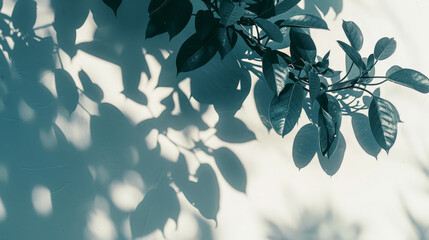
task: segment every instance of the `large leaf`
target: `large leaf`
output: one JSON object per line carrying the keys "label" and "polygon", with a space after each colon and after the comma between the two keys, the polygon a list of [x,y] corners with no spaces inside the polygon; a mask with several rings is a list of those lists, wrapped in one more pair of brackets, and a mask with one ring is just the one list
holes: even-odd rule
{"label": "large leaf", "polygon": [[267,20],[260,18],[255,18],[254,21],[268,36],[271,39],[276,42],[282,43],[283,41],[283,35],[278,26],[275,24]]}
{"label": "large leaf", "polygon": [[[148,7],[148,11],[149,15],[152,15],[160,11],[166,6],[168,6],[168,3],[172,1],[170,0],[151,0]],[[115,1],[119,1],[117,0],[112,0]],[[108,1],[110,0],[106,0]]]}
{"label": "large leaf", "polygon": [[374,96],[369,108],[369,120],[372,133],[379,146],[388,152],[393,145],[396,139],[397,131],[397,112],[391,107],[392,105],[391,103],[384,99]]}
{"label": "large leaf", "polygon": [[122,2],[122,0],[103,0],[104,3],[111,8],[115,15],[117,15],[117,11]]}
{"label": "large leaf", "polygon": [[315,61],[317,52],[316,47],[310,35],[304,32],[298,28],[291,28],[290,33],[291,49],[291,53],[292,57],[296,60],[300,60],[301,59],[307,62],[312,63]]}
{"label": "large leaf", "polygon": [[229,26],[235,24],[243,15],[245,10],[244,8],[244,4],[236,4],[234,3],[230,0],[221,0],[219,8],[219,12],[221,20],[221,24],[225,26]]}
{"label": "large leaf", "polygon": [[184,72],[188,72],[198,68],[204,65],[212,59],[216,53],[218,49],[218,45],[215,40],[217,38],[213,35],[202,41],[198,34],[193,34],[184,42],[179,50],[176,60],[177,73]]}
{"label": "large leaf", "polygon": [[304,94],[304,90],[300,84],[297,83],[293,84],[288,84],[285,88],[284,92],[278,97],[274,96],[270,105],[269,112],[270,121],[273,128],[276,132],[283,137],[293,129],[299,118],[302,110]]}
{"label": "large leaf", "polygon": [[238,191],[246,193],[247,179],[246,172],[244,167],[239,158],[228,148],[223,147],[213,151],[213,156],[220,171],[223,176],[228,183],[232,187]]}
{"label": "large leaf", "polygon": [[237,33],[230,27],[225,28],[220,26],[217,30],[217,38],[219,46],[219,52],[222,60],[232,49],[233,49],[237,41]]}
{"label": "large leaf", "polygon": [[184,29],[188,23],[192,15],[193,5],[189,0],[185,0],[181,1],[174,1],[169,5],[167,9],[162,12],[165,14],[165,25],[170,37],[170,40]]}
{"label": "large leaf", "polygon": [[305,14],[301,15],[297,15],[289,18],[285,20],[282,20],[278,23],[280,23],[280,27],[294,27],[309,28],[324,29],[329,30],[328,26],[324,20],[316,16]]}
{"label": "large leaf", "polygon": [[395,52],[396,48],[396,41],[392,38],[390,38],[384,37],[377,42],[375,47],[374,52],[375,59],[379,60],[383,60],[389,57]]}
{"label": "large leaf", "polygon": [[58,69],[54,71],[55,79],[55,84],[59,102],[68,112],[70,114],[75,110],[78,104],[79,100],[79,96],[77,88],[75,82],[71,76],[68,72],[62,69]]}
{"label": "large leaf", "polygon": [[278,15],[279,15],[288,11],[299,3],[302,0],[283,0],[282,2],[278,3],[275,7],[275,14]]}
{"label": "large leaf", "polygon": [[428,93],[429,91],[429,79],[423,74],[415,70],[409,69],[403,69],[396,71],[386,77],[391,81],[397,83],[416,90],[422,93]]}
{"label": "large leaf", "polygon": [[293,83],[293,81],[288,78],[289,70],[287,64],[282,57],[278,56],[275,51],[267,50],[263,56],[262,63],[263,72],[265,81],[269,88],[279,96],[282,90],[283,90],[287,83]]}
{"label": "large leaf", "polygon": [[172,219],[177,223],[180,211],[180,205],[175,191],[169,185],[163,185],[163,186],[155,188],[146,193],[142,201],[138,205],[134,212],[131,213],[130,218],[130,225],[133,238],[145,236],[158,229],[163,231],[168,219]]}
{"label": "large leaf", "polygon": [[13,26],[18,29],[22,32],[28,32],[32,31],[32,29],[36,21],[37,15],[37,4],[35,1],[31,0],[19,0],[21,1],[17,1],[12,12],[11,19],[13,23]]}
{"label": "large leaf", "polygon": [[351,45],[354,49],[358,51],[362,48],[363,42],[363,35],[359,27],[352,21],[343,21],[342,27]]}
{"label": "large leaf", "polygon": [[324,156],[330,158],[335,151],[337,146],[339,130],[341,125],[341,118],[342,116],[341,111],[341,107],[335,97],[325,93],[321,95],[317,98],[320,106],[318,116],[319,142],[321,151]]}
{"label": "large leaf", "polygon": [[195,28],[196,32],[201,38],[202,39],[208,38],[217,26],[217,22],[214,20],[214,16],[212,12],[208,10],[199,10],[196,15],[195,18]]}
{"label": "large leaf", "polygon": [[252,7],[248,9],[258,14],[258,17],[264,18],[266,19],[275,16],[279,15],[288,11],[295,6],[301,1],[299,0],[284,0],[276,5],[274,4],[274,0],[266,0],[262,1],[259,1],[259,3],[250,5]]}
{"label": "large leaf", "polygon": [[366,66],[362,59],[361,55],[357,52],[357,50],[346,43],[341,41],[336,41],[338,42],[340,46],[344,51],[357,66],[361,69],[366,69]]}

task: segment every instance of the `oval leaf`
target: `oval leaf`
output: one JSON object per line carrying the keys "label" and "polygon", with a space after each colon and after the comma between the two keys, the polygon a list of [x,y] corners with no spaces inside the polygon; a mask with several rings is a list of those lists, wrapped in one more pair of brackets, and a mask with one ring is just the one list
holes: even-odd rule
{"label": "oval leaf", "polygon": [[316,56],[317,53],[315,44],[310,35],[306,33],[298,28],[291,28],[290,33],[291,49],[291,53],[292,57],[296,60],[300,60],[301,59],[305,61],[310,63],[314,63]]}
{"label": "oval leaf", "polygon": [[70,114],[75,110],[78,104],[79,98],[77,87],[74,80],[68,72],[62,69],[58,69],[54,71],[55,79],[55,84],[59,103],[64,106],[64,107],[68,112]]}
{"label": "oval leaf", "polygon": [[293,144],[293,159],[296,167],[299,169],[303,168],[309,164],[315,155],[318,149],[317,147],[318,143],[318,130],[316,126],[312,124],[307,124],[300,129],[295,137]]}
{"label": "oval leaf", "polygon": [[235,24],[243,15],[245,10],[243,4],[236,4],[234,3],[230,0],[221,0],[219,8],[219,12],[221,20],[221,24],[225,26],[229,26]]}
{"label": "oval leaf", "polygon": [[366,69],[366,66],[357,50],[346,43],[341,41],[336,41],[338,42],[340,46],[344,51],[357,66],[361,69]]}
{"label": "oval leaf", "polygon": [[223,147],[213,151],[213,156],[220,171],[223,176],[230,186],[239,191],[244,193],[246,192],[247,178],[245,169],[239,158],[228,148]]}
{"label": "oval leaf", "polygon": [[165,20],[165,25],[170,37],[170,40],[184,29],[188,23],[192,15],[193,6],[191,2],[189,0],[186,0],[182,1],[173,1],[171,5],[170,3],[168,7],[165,11],[164,14],[166,15]]}
{"label": "oval leaf", "polygon": [[375,47],[374,52],[375,59],[379,60],[383,60],[388,58],[389,57],[395,52],[396,48],[396,41],[392,38],[390,38],[384,37],[377,42]]}
{"label": "oval leaf", "polygon": [[276,132],[283,137],[293,129],[299,118],[302,110],[304,94],[304,90],[301,85],[297,84],[288,84],[283,93],[279,97],[275,96],[274,97],[270,105],[269,112],[270,121],[273,128]]}
{"label": "oval leaf", "polygon": [[289,69],[286,63],[283,58],[277,55],[275,51],[267,50],[263,56],[262,62],[262,66],[264,78],[266,83],[271,90],[276,93],[277,96],[279,96],[282,90],[283,90],[287,83],[293,83],[293,81],[288,78],[289,73]]}
{"label": "oval leaf", "polygon": [[352,21],[343,21],[342,27],[351,45],[354,49],[358,51],[362,48],[363,42],[363,36],[361,31],[359,27]]}
{"label": "oval leaf", "polygon": [[253,20],[268,36],[271,39],[276,42],[282,43],[283,41],[283,35],[278,26],[275,24],[267,20],[261,18],[257,18]]}
{"label": "oval leaf", "polygon": [[318,96],[320,91],[321,83],[320,79],[317,73],[313,70],[309,71],[308,73],[309,87],[311,103],[315,102],[314,101]]}
{"label": "oval leaf", "polygon": [[397,131],[397,114],[393,108],[391,103],[384,99],[374,96],[369,108],[369,120],[372,133],[379,146],[388,152],[393,145],[396,139]]}
{"label": "oval leaf", "polygon": [[324,156],[330,158],[335,151],[337,146],[338,140],[338,136],[342,118],[341,107],[335,97],[328,94],[321,94],[317,99],[320,106],[318,116],[319,142],[321,151]]}
{"label": "oval leaf", "polygon": [[19,0],[21,1],[17,1],[12,12],[11,19],[13,23],[13,26],[21,31],[25,32],[29,32],[33,30],[32,29],[36,21],[37,15],[37,4],[35,1],[31,0],[25,0],[27,1]]}
{"label": "oval leaf", "polygon": [[416,90],[422,93],[428,93],[429,91],[429,79],[423,74],[417,71],[410,69],[403,69],[396,71],[386,77],[391,81],[397,83]]}
{"label": "oval leaf", "polygon": [[316,16],[305,14],[301,15],[297,15],[289,18],[280,22],[280,28],[285,27],[293,27],[308,28],[312,28],[329,30],[329,29],[326,22],[322,19]]}
{"label": "oval leaf", "polygon": [[223,27],[219,27],[217,31],[217,38],[219,46],[219,52],[222,60],[232,49],[233,49],[237,41],[237,33],[233,30],[234,29],[229,27],[225,28]]}

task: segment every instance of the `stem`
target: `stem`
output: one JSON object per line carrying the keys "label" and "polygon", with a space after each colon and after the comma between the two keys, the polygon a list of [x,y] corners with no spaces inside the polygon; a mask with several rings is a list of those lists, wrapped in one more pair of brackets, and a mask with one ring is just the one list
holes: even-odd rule
{"label": "stem", "polygon": [[354,65],[354,62],[353,61],[351,65],[350,66],[350,67],[347,72],[345,76],[336,83],[343,81],[344,80],[345,80],[350,73]]}
{"label": "stem", "polygon": [[366,78],[364,79],[371,78],[388,78],[385,76],[363,76],[360,78]]}
{"label": "stem", "polygon": [[386,79],[378,83],[371,83],[373,84],[369,83],[367,84],[365,83],[360,83],[361,85],[368,86],[374,86],[382,84],[387,81],[389,80]]}
{"label": "stem", "polygon": [[372,95],[374,94],[367,90],[367,89],[356,86],[354,86],[352,87],[366,92],[372,96],[373,98],[374,96]]}

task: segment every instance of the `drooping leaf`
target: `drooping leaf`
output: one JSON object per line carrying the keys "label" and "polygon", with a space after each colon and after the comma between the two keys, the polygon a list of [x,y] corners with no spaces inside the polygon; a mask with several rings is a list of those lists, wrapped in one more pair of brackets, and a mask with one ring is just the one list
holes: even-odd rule
{"label": "drooping leaf", "polygon": [[304,95],[304,90],[300,84],[296,83],[286,85],[284,92],[278,97],[274,96],[270,105],[269,112],[270,121],[273,128],[277,133],[283,137],[293,129],[299,118],[302,110]]}
{"label": "drooping leaf", "polygon": [[181,1],[173,1],[169,4],[167,9],[163,11],[163,14],[166,14],[165,19],[165,25],[170,37],[170,40],[184,29],[188,23],[192,15],[193,5],[189,0],[185,0]]}
{"label": "drooping leaf", "polygon": [[241,192],[246,193],[247,179],[246,172],[244,167],[239,158],[229,149],[225,147],[223,147],[213,151],[213,156],[220,171],[223,176],[230,186],[237,190]]}
{"label": "drooping leaf", "polygon": [[220,26],[217,30],[217,38],[219,46],[219,52],[222,60],[223,59],[224,59],[227,54],[233,49],[238,39],[237,34],[233,29],[229,27],[225,28]]}
{"label": "drooping leaf", "polygon": [[318,97],[320,90],[321,86],[321,82],[319,77],[317,73],[313,70],[312,70],[308,72],[309,87],[311,102],[312,104],[317,97]]}
{"label": "drooping leaf", "polygon": [[176,60],[177,73],[184,72],[188,72],[198,68],[204,65],[212,59],[216,53],[219,47],[216,43],[216,35],[212,35],[203,41],[199,36],[199,35],[195,33],[188,38],[182,45],[178,53]]}
{"label": "drooping leaf", "polygon": [[312,28],[329,30],[329,29],[326,22],[322,19],[316,16],[311,15],[307,14],[302,14],[304,15],[297,15],[289,18],[285,20],[282,20],[278,23],[280,23],[280,28],[285,27],[293,27],[308,28]]}
{"label": "drooping leaf", "polygon": [[343,19],[343,22],[342,27],[351,45],[354,49],[358,51],[362,48],[363,42],[363,35],[359,27],[352,21],[344,21]]}
{"label": "drooping leaf", "polygon": [[75,110],[78,104],[79,100],[79,96],[77,88],[75,82],[69,73],[62,69],[57,69],[54,71],[55,79],[55,84],[59,102],[68,112],[70,114]]}
{"label": "drooping leaf", "polygon": [[234,3],[230,0],[222,0],[220,1],[219,12],[221,20],[221,24],[222,24],[227,27],[228,26],[235,24],[243,15],[245,10],[244,8],[244,4],[236,4]]}
{"label": "drooping leaf", "polygon": [[357,52],[357,50],[346,43],[341,41],[336,41],[338,42],[340,46],[344,51],[357,66],[361,69],[366,69],[366,66],[362,59],[361,55]]}
{"label": "drooping leaf", "polygon": [[289,70],[287,64],[282,57],[278,56],[275,51],[267,50],[263,56],[262,63],[263,73],[265,81],[269,88],[278,96],[279,96],[282,90],[283,90],[287,83],[293,83],[293,81],[288,78]]}
{"label": "drooping leaf", "polygon": [[267,131],[271,130],[272,126],[269,120],[268,112],[270,103],[272,99],[272,93],[266,86],[262,81],[257,81],[254,87],[254,98],[256,107],[260,118],[262,123],[267,129]]}
{"label": "drooping leaf", "polygon": [[165,24],[164,19],[157,17],[151,17],[149,20],[146,30],[146,38],[151,38],[163,33],[167,32],[167,29]]}
{"label": "drooping leaf", "polygon": [[103,0],[104,3],[111,8],[115,15],[115,16],[117,15],[117,11],[122,2],[122,0]]}
{"label": "drooping leaf", "polygon": [[378,154],[380,153],[381,149],[375,140],[375,138],[373,137],[369,123],[369,120],[367,116],[361,113],[356,113],[352,115],[352,125],[355,136],[359,144],[366,153],[376,158],[377,158]]}
{"label": "drooping leaf", "polygon": [[291,50],[291,55],[293,59],[298,60],[302,59],[307,62],[312,63],[315,61],[317,52],[316,47],[310,35],[297,28],[291,28],[290,32]]}
{"label": "drooping leaf", "polygon": [[341,119],[342,115],[341,112],[341,108],[336,98],[328,94],[325,93],[320,95],[317,99],[320,106],[318,114],[319,143],[321,151],[323,156],[330,158],[335,151],[337,146],[339,130],[341,125]]}
{"label": "drooping leaf", "polygon": [[321,166],[325,173],[326,173],[330,176],[333,176],[339,169],[340,168],[344,158],[344,156],[346,149],[346,141],[340,131],[335,139],[335,143],[336,148],[335,152],[330,155],[330,157],[324,156],[322,155],[320,151],[318,151],[318,154],[319,162]]}
{"label": "drooping leaf", "polygon": [[279,43],[283,42],[283,35],[277,25],[273,23],[268,20],[261,18],[255,18],[254,21],[268,36],[271,39],[276,42],[280,42]]}
{"label": "drooping leaf", "polygon": [[318,150],[318,130],[316,126],[312,124],[307,124],[300,129],[296,135],[293,144],[293,154],[292,154],[295,165],[299,169],[303,168],[309,164],[315,155]]}
{"label": "drooping leaf", "polygon": [[384,37],[377,42],[375,47],[374,52],[375,59],[379,60],[383,60],[388,58],[389,57],[395,52],[396,48],[396,41],[392,38],[390,38]]}
{"label": "drooping leaf", "polygon": [[170,1],[171,3],[171,0],[151,0],[148,7],[148,11],[149,15],[154,15],[152,14],[159,13],[166,5],[167,7]]}
{"label": "drooping leaf", "polygon": [[196,32],[201,38],[202,39],[208,38],[215,28],[217,24],[215,20],[214,21],[214,16],[212,12],[208,10],[199,10],[196,15],[195,18],[195,28]]}
{"label": "drooping leaf", "polygon": [[374,96],[369,108],[369,112],[368,116],[372,133],[379,146],[388,152],[393,145],[396,139],[397,131],[397,114],[393,108],[391,103],[384,99]]}
{"label": "drooping leaf", "polygon": [[31,0],[19,0],[21,1],[17,1],[12,12],[11,19],[14,27],[18,29],[23,32],[31,32],[36,21],[37,15],[37,4],[35,1]]}
{"label": "drooping leaf", "polygon": [[429,91],[429,79],[423,74],[415,70],[409,69],[403,69],[396,71],[386,77],[391,81],[416,90],[422,93],[428,93]]}
{"label": "drooping leaf", "polygon": [[153,189],[146,193],[142,201],[138,205],[135,210],[130,216],[130,225],[133,238],[145,236],[158,229],[163,232],[166,223],[168,219],[172,219],[177,223],[180,211],[180,206],[175,190],[168,185],[164,185]]}

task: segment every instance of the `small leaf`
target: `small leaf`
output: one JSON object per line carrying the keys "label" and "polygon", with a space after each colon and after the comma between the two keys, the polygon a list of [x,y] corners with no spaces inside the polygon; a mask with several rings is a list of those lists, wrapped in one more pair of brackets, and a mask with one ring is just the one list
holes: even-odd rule
{"label": "small leaf", "polygon": [[338,42],[340,46],[344,51],[357,66],[361,69],[366,69],[366,66],[357,50],[352,47],[346,43],[345,43],[341,41],[336,41]]}
{"label": "small leaf", "polygon": [[294,84],[288,84],[285,88],[284,92],[278,97],[274,96],[270,105],[269,112],[270,121],[273,128],[276,132],[283,137],[293,129],[299,118],[302,110],[304,95],[304,90],[301,85],[296,83]]}
{"label": "small leaf", "polygon": [[293,83],[293,81],[288,78],[289,70],[287,64],[282,57],[278,56],[275,51],[267,50],[263,56],[262,63],[263,73],[265,81],[269,88],[279,96],[282,90],[283,90],[287,83]]}
{"label": "small leaf", "polygon": [[237,190],[241,192],[246,193],[247,178],[245,169],[239,158],[228,148],[223,147],[213,151],[213,156],[220,171],[223,176],[230,186]]}
{"label": "small leaf", "polygon": [[184,72],[188,72],[196,69],[204,65],[212,59],[216,53],[218,49],[218,45],[215,41],[215,35],[208,37],[205,41],[201,40],[198,34],[193,34],[184,42],[179,50],[176,60],[177,73]]}
{"label": "small leaf", "polygon": [[310,63],[314,63],[317,54],[316,47],[310,35],[298,28],[291,28],[290,32],[291,50],[291,54],[294,59],[297,60],[303,59],[305,61]]}
{"label": "small leaf", "polygon": [[296,167],[299,169],[303,168],[309,164],[315,155],[318,150],[318,130],[316,126],[312,124],[307,124],[300,129],[296,135],[293,144],[293,159]]}
{"label": "small leaf", "polygon": [[276,42],[282,43],[283,41],[283,35],[278,26],[275,24],[267,20],[260,18],[255,18],[254,21],[268,36],[271,39]]}
{"label": "small leaf", "polygon": [[390,38],[384,37],[377,42],[375,47],[374,52],[375,59],[379,60],[383,60],[388,58],[389,57],[395,52],[396,48],[396,41],[392,38]]}
{"label": "small leaf", "polygon": [[223,27],[219,27],[217,31],[217,38],[219,46],[219,52],[221,56],[221,59],[224,59],[227,54],[233,49],[237,41],[237,33],[233,30],[234,29],[229,27],[225,28]]}
{"label": "small leaf", "polygon": [[79,96],[77,88],[75,82],[69,73],[62,69],[57,69],[54,71],[55,79],[55,84],[59,103],[64,106],[64,107],[68,112],[70,114],[75,110],[78,104],[79,100]]}
{"label": "small leaf", "polygon": [[293,27],[308,28],[312,28],[329,30],[328,26],[324,20],[316,16],[305,14],[301,15],[297,15],[289,18],[285,20],[280,21],[280,28],[285,27]]}
{"label": "small leaf", "polygon": [[103,0],[104,3],[112,9],[116,17],[117,14],[117,11],[122,2],[122,0]]}
{"label": "small leaf", "polygon": [[341,108],[336,98],[326,93],[319,96],[317,100],[318,100],[320,107],[318,115],[319,142],[321,151],[324,156],[330,158],[335,151],[337,146],[339,130],[341,125],[341,119],[342,115],[341,112]]}
{"label": "small leaf", "polygon": [[319,77],[317,73],[313,70],[309,71],[308,73],[309,87],[311,103],[313,103],[316,98],[318,97],[320,90],[321,86],[321,82]]}
{"label": "small leaf", "polygon": [[363,42],[363,36],[361,31],[359,27],[352,21],[343,21],[342,27],[351,45],[354,49],[358,51],[362,48]]}
{"label": "small leaf", "polygon": [[193,5],[189,0],[185,0],[181,1],[174,1],[167,6],[169,7],[162,12],[165,14],[165,25],[170,37],[170,40],[184,29],[188,23],[192,15]]}
{"label": "small leaf", "polygon": [[243,15],[245,10],[244,8],[244,4],[236,4],[234,3],[230,0],[221,0],[219,8],[219,13],[221,20],[221,24],[222,24],[227,27],[228,26],[235,24]]}
{"label": "small leaf", "polygon": [[367,70],[369,70],[373,68],[375,63],[375,59],[374,54],[373,54],[369,55],[369,56],[367,60]]}
{"label": "small leaf", "polygon": [[393,145],[396,139],[397,131],[397,125],[396,114],[391,104],[387,100],[374,96],[369,108],[369,120],[372,133],[379,146],[388,152]]}
{"label": "small leaf", "polygon": [[428,93],[429,91],[429,79],[423,74],[415,70],[409,69],[401,69],[387,76],[387,78],[391,81],[405,86],[416,90],[422,93]]}

